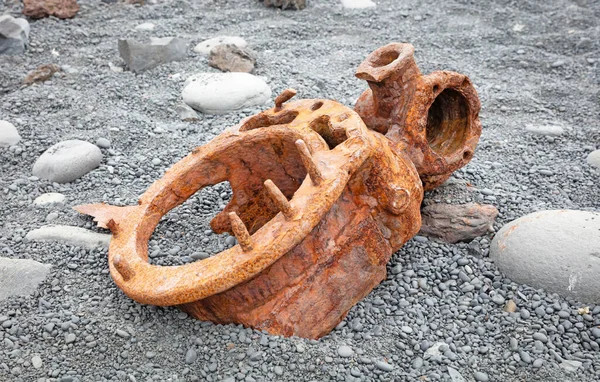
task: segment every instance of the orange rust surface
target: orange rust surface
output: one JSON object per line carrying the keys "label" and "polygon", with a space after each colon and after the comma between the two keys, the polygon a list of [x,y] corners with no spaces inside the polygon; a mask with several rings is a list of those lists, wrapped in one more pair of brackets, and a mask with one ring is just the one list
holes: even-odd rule
{"label": "orange rust surface", "polygon": [[[204,146],[199,147],[172,167],[141,196],[137,206],[120,207],[98,204],[75,207],[79,212],[94,216],[100,227],[108,227],[113,233],[109,251],[109,268],[114,281],[127,295],[140,303],[178,307],[199,319],[222,323],[239,323],[278,335],[318,338],[328,333],[343,319],[351,307],[364,297],[386,277],[386,265],[392,254],[419,231],[421,224],[420,207],[423,196],[423,182],[430,188],[467,161],[463,158],[456,160],[456,148],[474,150],[476,141],[465,131],[451,133],[443,129],[454,129],[463,117],[472,125],[474,109],[468,103],[465,115],[459,106],[453,106],[453,94],[440,104],[453,110],[449,115],[458,117],[433,116],[433,128],[445,131],[408,134],[390,120],[407,122],[430,110],[435,97],[422,98],[423,105],[417,105],[418,94],[403,95],[399,89],[388,91],[392,98],[367,91],[356,106],[357,112],[331,100],[303,100],[286,103],[296,92],[290,88],[276,98],[276,107],[245,119]],[[181,266],[155,266],[148,263],[148,242],[161,217],[202,188],[228,180],[234,193],[227,206],[210,223],[214,231],[234,233],[239,244],[210,258]],[[421,77],[415,64],[411,67],[412,47],[402,46],[411,56],[384,53],[366,60],[378,60],[394,70],[371,69],[363,62],[360,77],[367,79],[372,89],[387,78],[402,78],[415,89],[434,83]],[[466,95],[472,87],[463,75],[440,73],[437,83],[450,89],[463,89]],[[436,152],[442,152],[444,158],[428,161]],[[399,109],[407,111],[400,120],[396,116]],[[427,142],[435,147],[426,151]]]}
{"label": "orange rust surface", "polygon": [[435,188],[448,179],[453,172],[467,164],[472,158],[481,133],[481,124],[479,119],[480,103],[477,93],[468,77],[462,74],[448,71],[437,71],[427,75],[422,75],[414,59],[414,49],[411,44],[391,43],[372,52],[360,65],[356,72],[356,77],[368,81],[369,88],[360,97],[355,106],[355,110],[370,129],[380,132],[396,144],[398,150],[406,152],[415,165],[426,190]]}

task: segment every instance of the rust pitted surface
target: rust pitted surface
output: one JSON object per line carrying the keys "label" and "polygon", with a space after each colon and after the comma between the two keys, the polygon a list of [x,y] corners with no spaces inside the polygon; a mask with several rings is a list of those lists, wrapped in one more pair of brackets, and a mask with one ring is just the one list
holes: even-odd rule
{"label": "rust pitted surface", "polygon": [[355,109],[369,128],[383,134],[398,145],[399,150],[407,152],[417,169],[426,190],[434,189],[450,177],[451,173],[462,167],[472,159],[481,131],[481,124],[479,120],[480,102],[476,91],[467,76],[458,73],[446,71],[437,71],[427,75],[422,75],[414,59],[414,48],[411,44],[392,43],[378,49],[371,53],[359,67],[356,76],[367,81],[369,86],[356,103]]}
{"label": "rust pitted surface", "polygon": [[[386,265],[392,254],[417,233],[421,226],[420,208],[425,187],[432,187],[470,159],[463,156],[466,149],[472,154],[479,134],[473,135],[471,129],[480,129],[473,104],[462,100],[477,96],[465,76],[440,71],[424,78],[414,63],[412,46],[405,44],[388,45],[379,55],[371,55],[361,66],[357,75],[369,81],[371,89],[361,97],[355,111],[331,100],[304,100],[288,102],[297,92],[289,88],[276,98],[275,107],[245,119],[204,146],[199,147],[172,167],[141,196],[137,206],[120,207],[98,204],[75,207],[79,212],[94,216],[100,227],[108,227],[113,233],[109,251],[109,268],[114,281],[128,296],[141,303],[157,305],[175,305],[196,318],[221,323],[239,323],[278,335],[317,338],[326,334],[342,320],[350,309],[386,277]],[[162,216],[201,189],[228,180],[234,193],[230,202],[211,222],[213,231],[234,233],[239,244],[210,258],[181,266],[155,266],[148,263],[148,241]],[[425,124],[421,130],[408,132],[396,123]],[[439,98],[444,88],[454,92]]]}

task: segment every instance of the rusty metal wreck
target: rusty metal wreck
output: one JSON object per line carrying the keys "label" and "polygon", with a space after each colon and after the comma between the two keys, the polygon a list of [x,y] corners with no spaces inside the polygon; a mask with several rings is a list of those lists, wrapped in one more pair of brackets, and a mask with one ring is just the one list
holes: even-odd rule
{"label": "rusty metal wreck", "polygon": [[[353,110],[332,100],[317,99],[288,102],[296,93],[290,88],[276,98],[275,107],[243,120],[175,164],[141,196],[137,206],[118,207],[105,204],[94,204],[75,207],[78,212],[94,216],[99,225],[113,231],[108,260],[111,276],[126,295],[143,304],[176,306],[196,318],[224,324],[238,323],[276,335],[318,338],[330,332],[355,304],[386,278],[386,265],[392,255],[418,232],[421,225],[420,208],[424,192],[440,185],[456,170],[471,161],[481,132],[479,117],[480,103],[475,89],[467,77],[458,73],[443,71],[422,75],[415,62],[413,45],[394,43],[375,50],[359,67],[356,76],[367,81],[369,88],[362,94]],[[228,232],[236,236],[238,244],[210,258],[181,266],[156,266],[148,263],[148,241],[161,218],[202,188],[225,181],[230,183],[234,195],[226,207],[212,219],[211,228],[218,233]]]}

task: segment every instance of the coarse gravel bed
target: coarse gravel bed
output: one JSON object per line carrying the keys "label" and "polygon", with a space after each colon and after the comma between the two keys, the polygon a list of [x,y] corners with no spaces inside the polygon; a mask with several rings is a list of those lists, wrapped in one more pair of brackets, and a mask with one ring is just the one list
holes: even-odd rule
{"label": "coarse gravel bed", "polygon": [[[261,107],[225,115],[200,115],[200,122],[182,122],[175,111],[185,78],[196,72],[215,71],[192,49],[199,41],[219,35],[243,36],[259,55],[255,74],[264,77],[275,95],[289,86],[297,89],[300,98],[331,98],[351,106],[367,85],[353,76],[357,65],[374,49],[393,41],[413,43],[421,71],[453,70],[469,75],[481,96],[483,133],[473,161],[456,173],[452,184],[426,194],[428,200],[455,203],[474,201],[496,205],[500,212],[495,229],[516,218],[542,209],[600,210],[600,172],[585,163],[586,154],[600,147],[600,2],[591,0],[453,1],[378,0],[376,9],[344,10],[338,2],[311,0],[306,10],[281,12],[251,0],[154,1],[142,6],[81,0],[81,10],[72,21],[49,18],[31,22],[30,49],[19,57],[0,56],[0,119],[12,122],[23,136],[18,148],[0,149],[0,256],[52,264],[51,273],[31,297],[12,297],[0,303],[0,381],[448,381],[459,382],[454,369],[467,381],[600,381],[599,333],[600,306],[589,306],[589,314],[579,314],[580,303],[514,283],[504,277],[487,258],[492,233],[471,243],[442,244],[419,237],[409,242],[390,260],[388,278],[353,309],[332,333],[317,341],[277,337],[234,325],[225,326],[194,320],[176,309],[141,305],[127,298],[110,279],[105,250],[88,250],[63,244],[26,242],[24,234],[43,225],[51,212],[59,215],[51,223],[79,226],[98,231],[91,219],[72,211],[71,206],[95,202],[130,205],[176,161]],[[229,201],[229,185],[221,184],[202,191],[169,214],[156,231],[150,244],[151,262],[162,265],[187,263],[201,251],[210,256],[235,243],[232,237],[211,234],[208,222]],[[110,140],[101,167],[73,183],[58,185],[32,177],[31,170],[36,158],[52,144],[72,138],[96,142],[101,136]],[[188,57],[139,74],[113,71],[109,65],[124,66],[117,49],[117,39],[152,37],[180,36],[189,40]],[[27,72],[47,62],[60,65],[64,70],[45,83],[23,88],[20,83]],[[61,192],[68,198],[65,207],[34,207],[31,201],[44,192]],[[567,133],[551,137],[526,133],[525,125],[561,125]],[[6,0],[0,3],[0,14],[20,15],[21,2]],[[512,298],[518,305],[516,314],[503,312],[504,302]],[[146,21],[156,24],[155,31],[136,31],[133,27]],[[567,361],[582,362],[575,372],[566,369]],[[443,341],[439,355],[424,352]]]}

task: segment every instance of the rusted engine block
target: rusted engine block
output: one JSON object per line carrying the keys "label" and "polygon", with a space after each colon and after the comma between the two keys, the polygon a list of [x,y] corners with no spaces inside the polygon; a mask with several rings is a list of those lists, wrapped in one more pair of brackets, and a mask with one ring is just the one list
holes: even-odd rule
{"label": "rusted engine block", "polygon": [[[465,75],[440,71],[422,77],[413,59],[413,47],[408,44],[390,44],[373,52],[359,68],[357,76],[368,81],[370,88],[361,96],[354,111],[332,100],[303,100],[285,103],[296,94],[290,89],[277,96],[274,108],[248,118],[197,149],[172,167],[142,195],[137,206],[119,207],[102,204],[79,206],[76,210],[95,217],[100,226],[109,228],[113,233],[109,251],[109,268],[114,281],[128,296],[141,303],[165,306],[175,305],[198,319],[222,323],[238,323],[279,335],[318,338],[326,334],[343,319],[351,307],[364,297],[386,277],[386,265],[392,254],[417,233],[421,225],[420,208],[424,189],[434,188],[470,160],[481,131],[478,118],[479,104],[476,92]],[[236,236],[239,244],[208,259],[180,266],[155,266],[148,263],[148,242],[161,217],[202,188],[228,180],[234,194],[228,205],[210,223],[216,233],[229,232]]]}

